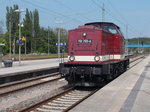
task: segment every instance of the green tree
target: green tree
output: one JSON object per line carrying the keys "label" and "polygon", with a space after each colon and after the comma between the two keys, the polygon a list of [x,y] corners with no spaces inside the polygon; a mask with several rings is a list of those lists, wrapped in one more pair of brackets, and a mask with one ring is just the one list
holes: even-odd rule
{"label": "green tree", "polygon": [[[26,8],[26,13],[24,19],[23,17],[23,22],[24,28],[23,26],[21,33],[22,31],[22,36],[24,36],[26,37],[26,41],[27,49],[26,47],[27,53],[39,52],[37,53],[47,53],[48,49],[48,43],[50,48],[50,53],[57,53],[57,48],[56,44],[58,40],[57,41],[58,33],[58,28],[54,29],[49,29],[49,44],[48,41],[48,29],[44,28],[45,27],[40,27],[39,20],[39,13],[37,9],[36,9],[32,12],[27,9]],[[8,53],[9,51],[9,37],[10,25],[11,27],[12,43],[14,43],[13,45],[16,45],[16,41],[18,38],[18,31],[19,17],[19,13],[13,12],[17,9],[19,9],[19,6],[17,5],[12,6],[14,7],[6,7],[7,12],[6,13],[6,25],[7,31],[4,37],[6,38],[2,39],[5,41],[6,49],[5,47],[5,52]],[[65,29],[61,29],[61,42],[66,43],[67,43],[67,30]],[[25,47],[23,44],[22,49],[22,54],[24,51]],[[67,51],[67,47],[65,47],[65,51]],[[1,27],[0,29],[1,31]],[[18,51],[17,49],[16,51]],[[18,50],[18,47],[17,48]]]}
{"label": "green tree", "polygon": [[[11,29],[11,38],[12,36],[11,40],[14,46],[13,49],[14,47],[14,54],[16,50],[15,47],[16,49],[15,44],[16,40],[18,36],[18,31],[19,17],[19,13],[16,13],[15,10],[20,8],[19,7],[18,5],[13,5],[13,7],[8,7],[7,5],[6,9],[7,13],[6,11],[6,27],[8,32],[10,32],[10,27]],[[9,40],[8,39],[6,39],[10,37],[8,36],[7,35],[5,40]],[[9,45],[9,41],[5,41],[7,42],[7,45]]]}
{"label": "green tree", "polygon": [[[66,45],[68,43],[68,39],[67,36],[68,38],[68,33],[66,32],[69,32],[65,29],[61,28],[60,31],[60,42],[62,43],[66,43]],[[55,28],[57,29],[54,29],[54,31],[57,36],[56,39],[57,37],[57,43],[58,41],[58,32],[59,28]],[[67,52],[67,45],[66,46],[61,46],[61,51],[63,48],[64,52]],[[61,52],[63,52],[62,50]]]}
{"label": "green tree", "polygon": [[50,33],[50,52],[53,53],[57,53],[57,45],[56,47],[57,39],[57,35],[58,34],[54,33],[55,32],[51,30]]}
{"label": "green tree", "polygon": [[57,53],[57,46],[55,45],[57,41],[57,36],[54,32],[53,29],[49,29],[49,44],[48,41],[48,29],[40,28],[40,33],[39,34],[40,38],[38,38],[37,43],[38,43],[37,50],[38,52],[43,53],[47,53],[48,47],[48,43],[50,48],[50,53]]}
{"label": "green tree", "polygon": [[[22,29],[22,33],[23,35],[26,39],[27,49],[27,53],[28,53],[32,52],[29,50],[31,50],[32,40],[32,23],[33,25],[32,21],[33,17],[32,19],[32,14],[31,10],[30,13],[28,9],[26,9],[26,12],[25,17],[23,21],[24,27]],[[24,45],[22,48],[24,49]]]}
{"label": "green tree", "polygon": [[19,13],[16,13],[15,10],[20,8],[19,7],[18,5],[14,5],[13,7],[8,7],[7,5],[6,10],[7,10],[6,15],[6,26],[8,33],[9,31],[9,26],[11,22],[11,31],[14,33],[16,33],[18,28],[19,20]]}
{"label": "green tree", "polygon": [[0,21],[0,34],[3,34],[3,25],[4,25],[2,21]]}
{"label": "green tree", "polygon": [[37,43],[37,39],[38,41],[40,37],[39,36],[40,27],[39,22],[39,14],[37,9],[36,8],[33,12],[33,27],[34,25],[33,29],[34,35],[33,43],[34,41],[33,46],[34,51],[38,50],[36,49],[38,44]]}

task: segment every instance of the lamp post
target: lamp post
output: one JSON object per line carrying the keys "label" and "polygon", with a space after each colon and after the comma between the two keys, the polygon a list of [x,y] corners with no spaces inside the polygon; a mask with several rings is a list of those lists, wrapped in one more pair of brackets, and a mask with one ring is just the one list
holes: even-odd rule
{"label": "lamp post", "polygon": [[58,59],[60,63],[60,25],[64,23],[62,21],[58,21],[55,23],[59,25],[58,32]]}
{"label": "lamp post", "polygon": [[126,25],[126,46],[127,44],[126,48],[127,56],[128,54],[128,25]]}
{"label": "lamp post", "polygon": [[25,36],[25,56],[26,54],[26,44],[27,38],[25,34]]}
{"label": "lamp post", "polygon": [[0,43],[0,69],[2,66],[2,55],[3,57],[2,50],[2,46],[6,45],[2,43]]}
{"label": "lamp post", "polygon": [[9,45],[10,49],[9,47],[9,54],[11,59],[11,21],[9,21],[9,39],[10,47]]}
{"label": "lamp post", "polygon": [[138,53],[139,53],[140,41],[140,37],[138,37]]}
{"label": "lamp post", "polygon": [[[21,9],[17,9],[13,12],[19,13],[19,40],[21,40],[21,22],[20,24],[21,16],[21,12],[25,12],[25,10]],[[21,45],[19,43],[19,65],[21,65]],[[23,27],[23,26],[22,25],[22,27]]]}

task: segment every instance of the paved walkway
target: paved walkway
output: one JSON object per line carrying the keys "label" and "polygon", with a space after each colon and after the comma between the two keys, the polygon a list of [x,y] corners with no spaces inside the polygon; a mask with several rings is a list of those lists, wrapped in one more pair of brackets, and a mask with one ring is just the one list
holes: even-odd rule
{"label": "paved walkway", "polygon": [[107,85],[90,97],[74,108],[75,109],[70,110],[70,112],[150,112],[150,56],[148,56],[148,57],[134,67],[130,69],[126,72],[113,81]]}

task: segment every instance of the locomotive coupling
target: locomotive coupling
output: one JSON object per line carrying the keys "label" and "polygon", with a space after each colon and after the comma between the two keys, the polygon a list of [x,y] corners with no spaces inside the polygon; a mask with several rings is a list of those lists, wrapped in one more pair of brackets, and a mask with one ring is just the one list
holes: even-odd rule
{"label": "locomotive coupling", "polygon": [[60,68],[60,73],[63,74],[69,74],[69,68],[65,67],[64,68]]}
{"label": "locomotive coupling", "polygon": [[101,68],[99,68],[93,67],[92,71],[93,75],[101,75],[101,71],[102,73]]}

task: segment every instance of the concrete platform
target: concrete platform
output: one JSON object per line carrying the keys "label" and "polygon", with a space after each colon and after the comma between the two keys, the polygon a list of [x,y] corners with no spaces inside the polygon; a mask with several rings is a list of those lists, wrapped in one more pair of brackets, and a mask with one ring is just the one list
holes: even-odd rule
{"label": "concrete platform", "polygon": [[17,73],[27,71],[36,70],[46,68],[54,67],[58,67],[59,65],[58,59],[44,59],[40,60],[35,60],[21,61],[21,65],[20,66],[18,61],[14,62],[13,61],[13,66],[11,67],[6,67],[5,69],[4,64],[0,69],[0,76],[4,75],[9,74]]}
{"label": "concrete platform", "polygon": [[44,59],[40,60],[35,60],[25,61],[21,61],[21,65],[19,65],[19,62],[13,62],[13,66],[11,67],[4,67],[4,64],[0,69],[0,84],[4,84],[12,82],[21,80],[34,77],[36,76],[40,76],[46,74],[50,74],[55,73],[59,71],[59,60],[57,59]]}
{"label": "concrete platform", "polygon": [[146,58],[141,62],[132,68],[107,85],[90,97],[77,106],[73,109],[68,112],[150,112],[150,56],[149,56]]}

